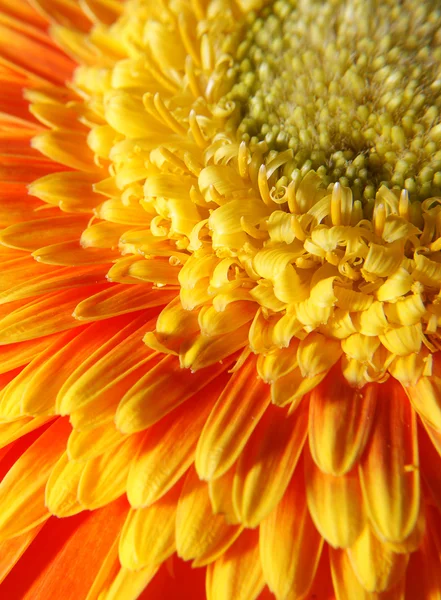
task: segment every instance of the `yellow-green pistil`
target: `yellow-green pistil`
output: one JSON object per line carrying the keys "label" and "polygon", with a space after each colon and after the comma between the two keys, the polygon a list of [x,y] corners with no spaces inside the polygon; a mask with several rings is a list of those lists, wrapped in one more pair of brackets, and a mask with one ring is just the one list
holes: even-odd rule
{"label": "yellow-green pistil", "polygon": [[441,10],[438,1],[420,2],[416,0],[376,2],[372,0],[336,0],[326,3],[315,0],[278,0],[258,13],[250,13],[244,41],[239,46],[233,68],[236,73],[236,83],[225,99],[239,104],[241,115],[238,136],[252,145],[264,140],[270,149],[283,150],[292,148],[294,157],[291,178],[315,169],[326,185],[337,181],[352,188],[354,199],[370,200],[382,184],[390,188],[407,189],[411,200],[420,200],[441,194]]}

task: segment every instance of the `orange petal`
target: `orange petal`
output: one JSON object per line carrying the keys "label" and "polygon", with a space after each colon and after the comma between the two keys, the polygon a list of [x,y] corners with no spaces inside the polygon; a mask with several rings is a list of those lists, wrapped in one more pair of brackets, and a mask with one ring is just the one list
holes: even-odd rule
{"label": "orange petal", "polygon": [[44,504],[44,488],[54,465],[63,451],[71,428],[65,419],[57,419],[25,452],[15,463],[6,475],[0,484],[0,539],[7,539],[28,531],[48,518],[49,514]]}
{"label": "orange petal", "polygon": [[305,475],[308,506],[313,520],[318,530],[330,545],[334,547],[347,547],[353,544],[363,529],[365,522],[365,517],[359,480],[356,470],[338,477],[323,473],[315,464],[307,447],[305,447]]}
{"label": "orange petal", "polygon": [[179,598],[179,600],[206,600],[205,585],[205,568],[193,569],[190,563],[183,561],[174,555],[166,563],[162,565],[157,574],[138,600],[165,600]]}
{"label": "orange petal", "polygon": [[234,373],[216,403],[206,423],[198,443],[195,462],[198,475],[203,479],[207,480],[218,477],[227,471],[240,454],[249,438],[269,404],[269,387],[256,377],[255,358],[250,358],[238,371]]}
{"label": "orange petal", "polygon": [[323,539],[316,529],[311,519],[307,505],[304,483],[303,467],[300,463],[281,501],[273,511],[260,525],[260,554],[263,572],[267,584],[278,600],[292,597],[297,598],[304,597],[313,583],[322,550]]}
{"label": "orange petal", "polygon": [[86,297],[98,291],[103,286],[91,286],[80,289],[67,290],[42,296],[19,307],[0,319],[0,344],[7,344],[25,341],[46,336],[51,334],[80,326],[80,322],[73,319],[72,314],[76,304]]}
{"label": "orange petal", "polygon": [[[0,542],[0,584],[19,560],[28,547],[33,541],[40,531],[44,524],[41,524],[25,533],[6,541]],[[1,592],[1,586],[0,588],[0,594]]]}
{"label": "orange petal", "polygon": [[421,465],[421,474],[430,491],[430,493],[439,511],[441,511],[441,433],[423,422],[425,426],[426,432],[421,427],[418,432],[419,454]]}
{"label": "orange petal", "polygon": [[154,353],[142,343],[142,334],[148,322],[149,314],[146,312],[130,322],[102,344],[78,366],[65,382],[59,394],[59,401],[58,408],[61,414],[67,414],[84,406],[90,404],[141,364],[145,364],[154,359]]}
{"label": "orange petal", "polygon": [[[154,502],[169,490],[187,470],[193,462],[196,446],[200,433],[217,397],[225,382],[225,377],[219,377],[193,397],[150,428],[146,433],[139,451],[130,469],[127,485],[127,493],[131,506],[140,507],[148,505]],[[175,450],[170,453],[170,447]]]}
{"label": "orange petal", "polygon": [[176,544],[178,555],[185,560],[194,559],[193,566],[200,566],[211,562],[223,554],[231,545],[241,532],[241,527],[228,525],[223,516],[214,514],[210,503],[207,484],[199,479],[194,468],[192,466],[187,475],[177,508],[176,519]]}
{"label": "orange petal", "polygon": [[[290,481],[303,447],[307,435],[308,405],[306,401],[290,416],[287,411],[270,405],[252,434],[239,458],[233,484],[233,503],[235,511],[244,525],[251,528],[257,526],[273,509],[281,499]],[[268,478],[270,473],[270,482]]]}
{"label": "orange petal", "polygon": [[41,274],[25,283],[23,282],[1,293],[0,294],[0,304],[4,304],[27,298],[34,298],[41,295],[52,293],[67,289],[78,289],[97,284],[106,284],[106,265],[58,268],[55,272]]}
{"label": "orange petal", "polygon": [[130,510],[121,532],[119,547],[119,555],[122,566],[131,570],[136,570],[151,564],[160,564],[176,551],[175,536],[175,523],[177,506],[182,487],[181,481],[167,492],[164,496],[148,507]]}
{"label": "orange petal", "polygon": [[50,597],[66,600],[75,600],[85,598],[108,551],[114,540],[118,535],[127,511],[127,502],[119,501],[92,513],[86,513],[65,519],[51,518],[0,587],[0,596],[7,598],[20,598],[20,600],[40,600]]}
{"label": "orange petal", "polygon": [[416,525],[420,508],[420,491],[418,445],[415,413],[399,383],[392,380],[379,385],[379,394],[374,427],[368,444],[360,464],[360,478],[368,514],[375,531],[381,539],[393,542],[401,542],[410,534]]}
{"label": "orange petal", "polygon": [[173,356],[165,356],[160,362],[135,384],[125,395],[119,404],[115,419],[118,429],[125,433],[130,433],[143,430],[157,422],[178,406],[202,389],[211,381],[227,370],[230,363],[226,361],[222,364],[215,365],[209,369],[193,373],[189,370],[181,369],[178,359]]}
{"label": "orange petal", "polygon": [[[60,51],[49,47],[35,39],[31,39],[28,35],[10,27],[0,24],[0,36],[2,43],[0,50],[0,62],[1,62],[27,75],[32,79],[39,81],[46,81],[62,84],[70,78],[74,65],[72,61]],[[35,61],[35,56],[39,56],[39,60]]]}
{"label": "orange petal", "polygon": [[309,441],[311,453],[317,465],[322,471],[337,476],[349,472],[357,462],[365,448],[374,418],[377,390],[377,385],[367,385],[361,390],[351,388],[343,377],[340,368],[331,371],[326,378],[311,394],[309,418]]}
{"label": "orange petal", "polygon": [[354,572],[365,590],[372,592],[381,592],[394,586],[403,578],[406,571],[408,560],[408,554],[396,554],[385,544],[379,541],[372,532],[368,525],[355,542],[347,551],[350,562]]}
{"label": "orange petal", "polygon": [[425,535],[418,551],[411,555],[407,571],[406,582],[406,599],[439,600],[441,597],[441,568],[439,540],[439,520],[438,516],[433,515],[433,508],[428,513],[428,522]]}
{"label": "orange petal", "polygon": [[219,558],[208,566],[207,571],[206,588],[207,600],[256,600],[264,586],[264,579],[260,563],[258,535],[257,531],[245,530],[231,547]]}
{"label": "orange petal", "polygon": [[30,251],[38,250],[41,246],[43,240],[47,245],[55,243],[77,239],[81,236],[82,231],[87,227],[88,218],[83,216],[76,216],[70,215],[24,222],[8,227],[1,232],[0,239],[1,243],[9,247]]}

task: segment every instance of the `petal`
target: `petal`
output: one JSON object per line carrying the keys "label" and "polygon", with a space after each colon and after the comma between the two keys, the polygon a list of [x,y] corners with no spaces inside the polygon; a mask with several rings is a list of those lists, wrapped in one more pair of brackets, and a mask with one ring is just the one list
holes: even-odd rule
{"label": "petal", "polygon": [[0,542],[0,584],[19,560],[28,547],[33,541],[40,531],[44,524],[40,524],[34,528],[18,536],[6,541]]}
{"label": "petal", "polygon": [[177,506],[183,483],[179,482],[168,491],[164,496],[148,507],[130,510],[121,532],[119,544],[119,555],[122,566],[131,570],[136,570],[151,564],[160,564],[176,551],[175,536],[175,523]]}
{"label": "petal", "polygon": [[222,515],[216,515],[212,511],[207,484],[199,479],[194,468],[192,466],[187,475],[179,501],[176,516],[176,544],[178,555],[185,560],[193,559],[193,566],[201,566],[213,561],[224,553],[241,533],[241,527],[228,525]]}
{"label": "petal", "polygon": [[260,525],[260,554],[263,572],[268,586],[278,600],[292,597],[296,598],[304,596],[310,588],[314,580],[322,549],[323,539],[316,529],[310,516],[306,501],[306,495],[304,486],[303,465],[300,463],[281,501],[273,511]]}
{"label": "petal", "polygon": [[6,598],[20,598],[20,600],[34,600],[47,597],[60,598],[64,600],[75,600],[85,598],[106,554],[113,541],[117,537],[127,511],[127,502],[116,502],[100,510],[65,519],[52,518],[45,526],[0,588],[0,594]]}
{"label": "petal", "polygon": [[310,403],[309,422],[309,441],[311,453],[317,465],[322,471],[334,475],[342,475],[350,471],[358,461],[366,445],[374,418],[377,390],[377,385],[367,385],[361,390],[351,388],[343,377],[339,367],[330,372],[324,381],[312,391]]}
{"label": "petal", "polygon": [[226,522],[232,524],[236,524],[240,522],[234,508],[232,496],[233,485],[236,469],[236,463],[231,468],[218,478],[210,480],[208,483],[208,490],[213,512],[216,514],[220,514],[224,515]]}
{"label": "petal", "polygon": [[[129,474],[127,485],[127,492],[130,503],[135,507],[142,507],[153,503],[170,489],[188,469],[194,460],[194,456],[199,435],[219,393],[224,386],[225,378],[219,377],[193,397],[150,428],[145,435],[138,454],[133,462]],[[175,450],[170,453],[170,447]]]}
{"label": "petal", "polygon": [[0,319],[0,344],[7,344],[25,341],[46,336],[51,334],[80,326],[80,322],[73,319],[72,314],[76,304],[86,297],[102,289],[102,286],[91,286],[79,289],[67,290],[55,293],[49,293],[13,310]]}
{"label": "petal", "polygon": [[245,530],[231,547],[218,559],[208,566],[206,585],[207,600],[256,600],[264,586],[264,580],[260,562],[259,553],[258,532],[251,530]]}
{"label": "petal", "polygon": [[441,596],[441,570],[440,549],[436,542],[435,531],[439,532],[439,519],[433,518],[432,514],[433,508],[429,513],[428,524],[425,535],[418,551],[412,554],[409,561],[406,580],[406,598],[420,598],[423,600],[440,600]]}
{"label": "petal", "polygon": [[368,514],[375,531],[381,539],[396,542],[403,541],[412,531],[416,525],[420,508],[420,491],[418,446],[415,413],[399,383],[391,380],[380,386],[374,427],[367,447],[360,464],[360,478]]}
{"label": "petal", "polygon": [[255,429],[247,443],[238,461],[233,488],[233,503],[235,511],[244,525],[251,528],[257,526],[273,509],[281,499],[290,481],[303,447],[307,434],[308,404],[304,401],[293,414],[289,415],[287,411],[273,406],[269,407]]}
{"label": "petal", "polygon": [[308,506],[315,525],[321,534],[331,546],[336,548],[341,547],[345,548],[353,544],[363,529],[365,522],[365,517],[359,480],[356,470],[338,477],[323,473],[315,464],[307,447],[304,452],[305,458],[305,476]]}
{"label": "petal", "polygon": [[65,419],[57,419],[25,452],[15,463],[6,475],[0,484],[0,539],[6,539],[25,532],[31,529],[48,518],[49,514],[44,504],[44,488],[54,465],[63,451],[71,428]]}
{"label": "petal", "polygon": [[269,388],[256,375],[254,359],[249,359],[238,371],[234,373],[216,403],[206,423],[199,440],[197,448],[195,465],[200,478],[207,480],[218,477],[227,471],[240,454],[249,438],[269,404]]}
{"label": "petal", "polygon": [[74,316],[80,320],[94,320],[103,319],[144,309],[162,306],[168,303],[175,296],[175,292],[155,289],[148,290],[146,285],[137,285],[127,286],[123,284],[117,284],[86,299],[79,303],[75,309]]}
{"label": "petal", "polygon": [[397,554],[390,550],[387,545],[378,540],[368,525],[359,537],[355,542],[347,551],[348,556],[353,570],[365,590],[372,592],[380,592],[389,589],[398,583],[404,576],[406,571],[408,560],[408,554]]}
{"label": "petal", "polygon": [[78,502],[77,494],[80,478],[85,466],[84,463],[69,461],[66,451],[64,452],[55,465],[46,484],[45,491],[45,504],[51,514],[60,517],[66,517],[74,515],[82,511],[84,507]]}
{"label": "petal", "polygon": [[371,600],[374,598],[378,600],[404,600],[408,597],[405,593],[405,580],[404,576],[397,585],[384,592],[372,594],[364,589],[359,582],[352,569],[346,553],[342,550],[335,550],[330,548],[330,552],[331,570],[336,600],[352,600],[356,598],[358,600]]}
{"label": "petal", "polygon": [[116,448],[114,448],[103,454],[87,461],[81,474],[78,489],[78,500],[82,505],[90,510],[94,510],[106,505],[116,499],[124,493],[126,489],[126,483],[131,460],[136,453],[140,444],[141,438],[137,435],[132,435]]}
{"label": "petal", "polygon": [[59,393],[58,408],[62,414],[67,414],[84,406],[92,403],[105,392],[109,390],[136,368],[142,364],[146,364],[155,359],[154,353],[145,346],[142,341],[142,334],[147,326],[149,314],[144,313],[118,331],[101,345],[79,365],[67,379]]}
{"label": "petal", "polygon": [[209,383],[227,369],[230,363],[226,361],[222,364],[218,364],[209,369],[193,373],[189,370],[182,369],[176,357],[172,356],[166,356],[130,389],[121,400],[115,418],[118,429],[124,433],[130,433],[143,430],[157,422],[178,406],[205,387]]}

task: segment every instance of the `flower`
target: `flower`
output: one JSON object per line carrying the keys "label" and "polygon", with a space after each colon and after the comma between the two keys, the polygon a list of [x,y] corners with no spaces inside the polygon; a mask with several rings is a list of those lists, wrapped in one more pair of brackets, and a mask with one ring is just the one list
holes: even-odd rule
{"label": "flower", "polygon": [[441,121],[440,116],[441,14],[436,2],[343,0],[325,2],[237,0],[28,0],[0,0],[0,125],[0,259],[0,447],[0,594],[6,598],[66,598],[109,599],[197,597],[225,600],[324,598],[431,599],[441,595],[441,462],[441,341]]}

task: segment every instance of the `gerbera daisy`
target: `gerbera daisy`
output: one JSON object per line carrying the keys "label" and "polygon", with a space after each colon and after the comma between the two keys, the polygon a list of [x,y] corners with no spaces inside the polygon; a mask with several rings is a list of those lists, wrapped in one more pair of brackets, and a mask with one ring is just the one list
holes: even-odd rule
{"label": "gerbera daisy", "polygon": [[63,598],[95,600],[169,599],[276,600],[433,600],[441,598],[441,294],[441,12],[438,2],[354,0],[0,0],[0,473],[0,597],[9,600]]}

